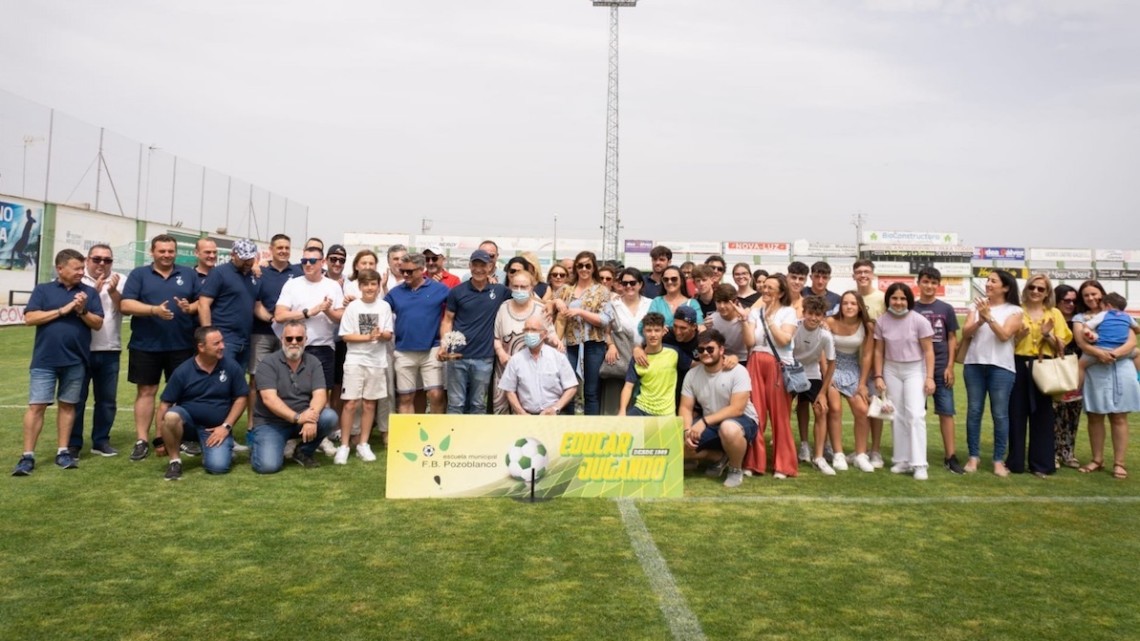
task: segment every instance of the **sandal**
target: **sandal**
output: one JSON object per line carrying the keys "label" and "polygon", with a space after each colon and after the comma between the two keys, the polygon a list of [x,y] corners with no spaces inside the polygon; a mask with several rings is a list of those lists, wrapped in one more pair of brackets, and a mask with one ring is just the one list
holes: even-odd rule
{"label": "sandal", "polygon": [[1128,474],[1127,470],[1123,464],[1115,463],[1113,466],[1113,477],[1117,479],[1123,480],[1128,478]]}
{"label": "sandal", "polygon": [[1086,474],[1096,472],[1104,469],[1103,461],[1092,460],[1085,465],[1079,468],[1079,471]]}

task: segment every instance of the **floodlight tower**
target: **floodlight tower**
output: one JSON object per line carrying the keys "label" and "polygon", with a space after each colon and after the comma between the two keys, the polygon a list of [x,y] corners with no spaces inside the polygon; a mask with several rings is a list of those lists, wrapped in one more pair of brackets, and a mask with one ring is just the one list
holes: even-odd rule
{"label": "floodlight tower", "polygon": [[610,7],[610,30],[607,107],[605,177],[603,212],[603,231],[602,260],[616,259],[620,256],[618,250],[620,225],[619,209],[618,150],[618,77],[618,14],[621,7],[635,7],[638,0],[592,0],[593,6]]}

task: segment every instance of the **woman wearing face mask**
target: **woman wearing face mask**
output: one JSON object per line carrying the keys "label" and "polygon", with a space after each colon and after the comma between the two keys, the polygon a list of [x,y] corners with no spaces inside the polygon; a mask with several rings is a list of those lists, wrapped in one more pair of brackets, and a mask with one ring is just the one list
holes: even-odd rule
{"label": "woman wearing face mask", "polygon": [[[542,318],[547,327],[547,342],[561,351],[566,349],[554,334],[553,327],[545,318],[544,305],[533,295],[534,275],[524,269],[520,269],[508,274],[509,287],[511,298],[507,303],[500,306],[497,312],[494,326],[495,380],[499,380],[506,365],[512,355],[532,345],[526,345],[527,334],[524,330],[525,322],[532,317]],[[493,410],[495,414],[510,414],[510,406],[505,392],[501,391],[496,384],[493,393]],[[533,332],[532,340],[540,335]]]}
{"label": "woman wearing face mask", "polygon": [[875,325],[874,340],[873,378],[880,393],[885,394],[896,407],[892,428],[894,444],[892,474],[913,473],[915,480],[928,480],[926,448],[925,399],[935,391],[933,339],[934,332],[929,320],[913,310],[915,297],[908,285],[896,282],[890,285],[885,293],[887,313],[880,317]]}
{"label": "woman wearing face mask", "polygon": [[986,397],[989,397],[994,433],[994,474],[1000,477],[1009,476],[1009,471],[1004,462],[1009,435],[1009,404],[1015,378],[1014,340],[1022,325],[1022,315],[1016,281],[1010,273],[1000,270],[993,270],[985,283],[986,296],[977,298],[971,306],[963,330],[963,339],[971,339],[965,358],[964,373],[967,395],[967,441],[970,457],[963,469],[968,473],[975,472],[980,464],[980,441],[981,423]]}

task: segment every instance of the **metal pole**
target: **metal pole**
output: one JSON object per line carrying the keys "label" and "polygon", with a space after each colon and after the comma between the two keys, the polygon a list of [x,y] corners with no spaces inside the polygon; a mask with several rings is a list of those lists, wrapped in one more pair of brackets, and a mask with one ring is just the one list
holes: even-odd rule
{"label": "metal pole", "polygon": [[172,176],[172,183],[171,190],[172,188],[170,215],[170,224],[174,225],[175,196],[176,192],[176,187],[177,165],[178,158],[176,155],[174,158]]}
{"label": "metal pole", "polygon": [[103,145],[105,129],[101,127],[100,132],[99,143],[97,155],[97,172],[95,198],[95,211],[101,211],[99,206],[100,200],[101,184],[101,180],[103,165]]}
{"label": "metal pole", "polygon": [[49,188],[52,150],[53,144],[54,120],[54,108],[50,110],[49,121],[48,146],[47,159],[47,166],[45,172],[45,182],[44,199],[45,205],[49,200]]}
{"label": "metal pole", "polygon": [[557,240],[558,236],[557,229],[557,223],[558,219],[557,214],[554,214],[554,232],[552,252],[552,264],[558,260],[557,255]]}
{"label": "metal pole", "polygon": [[141,201],[142,179],[143,143],[139,143],[138,174],[136,192],[136,220],[140,219],[139,218]]}

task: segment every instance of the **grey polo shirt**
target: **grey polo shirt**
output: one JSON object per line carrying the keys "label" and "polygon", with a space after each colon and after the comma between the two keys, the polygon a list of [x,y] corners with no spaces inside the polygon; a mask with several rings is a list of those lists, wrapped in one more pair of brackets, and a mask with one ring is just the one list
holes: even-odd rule
{"label": "grey polo shirt", "polygon": [[[260,361],[255,374],[257,391],[275,389],[279,397],[295,412],[300,412],[308,408],[313,395],[313,390],[326,388],[322,364],[313,354],[305,353],[296,371],[291,370],[287,362],[283,351],[279,350]],[[255,402],[254,413],[255,424],[273,423],[278,424],[288,424],[288,422],[270,411],[264,404],[259,393]]]}

